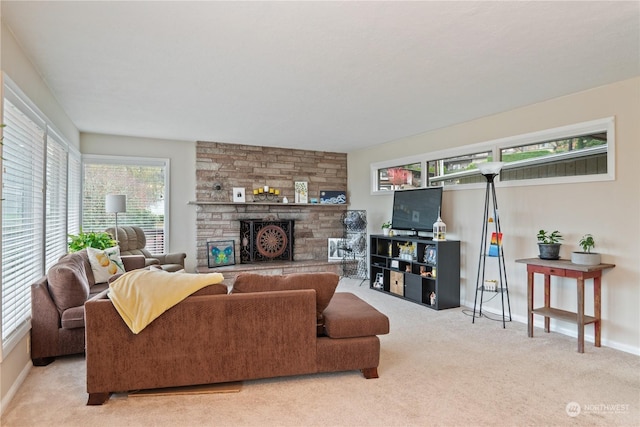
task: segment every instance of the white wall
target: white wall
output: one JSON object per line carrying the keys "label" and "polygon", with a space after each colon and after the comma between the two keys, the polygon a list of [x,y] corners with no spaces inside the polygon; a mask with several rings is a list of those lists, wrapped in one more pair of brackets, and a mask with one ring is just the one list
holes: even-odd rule
{"label": "white wall", "polygon": [[30,61],[24,54],[11,33],[6,26],[2,23],[1,34],[1,47],[2,69],[10,78],[26,95],[48,119],[52,121],[56,130],[62,133],[75,148],[79,148],[79,131],[59,105],[57,101]]}
{"label": "white wall", "polygon": [[[564,258],[570,257],[570,252],[577,249],[577,242],[584,233],[594,234],[603,262],[615,263],[617,267],[604,273],[602,292],[602,344],[640,355],[640,185],[640,77],[473,121],[350,153],[348,159],[350,208],[368,210],[369,232],[380,233],[379,225],[391,215],[392,195],[371,196],[370,163],[476,143],[613,116],[616,122],[616,180],[607,182],[511,187],[498,187],[496,192],[500,209],[512,312],[516,321],[526,322],[526,266],[513,262],[517,259],[537,256],[536,233],[540,228],[560,230],[566,237],[560,254]],[[461,298],[464,305],[473,307],[484,202],[484,189],[445,191],[443,198],[443,219],[447,225],[448,238],[461,240]],[[576,308],[575,281],[554,279],[552,302],[562,308],[572,310]],[[576,336],[576,327],[570,324],[552,321],[552,328],[568,335]],[[588,281],[585,301],[587,313],[592,313],[592,281]],[[538,284],[537,290],[536,306],[542,305],[542,292]],[[585,339],[593,341],[593,327],[587,326]],[[499,302],[487,307],[491,312],[500,310]],[[535,316],[538,327],[542,318]]]}
{"label": "white wall", "polygon": [[195,199],[196,176],[195,167],[196,158],[194,142],[129,137],[82,133],[80,139],[80,149],[83,154],[113,155],[143,157],[170,158],[170,177],[169,252],[185,252],[187,256],[185,263],[186,271],[195,272],[197,259],[196,246],[196,206],[186,204]]}

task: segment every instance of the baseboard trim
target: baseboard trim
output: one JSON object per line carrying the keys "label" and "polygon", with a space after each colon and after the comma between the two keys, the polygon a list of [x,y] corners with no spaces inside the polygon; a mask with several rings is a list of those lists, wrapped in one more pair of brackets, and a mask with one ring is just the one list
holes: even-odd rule
{"label": "baseboard trim", "polygon": [[13,398],[26,379],[26,378],[33,366],[30,358],[24,367],[5,395],[0,402],[0,419],[4,412],[5,408],[7,408]]}

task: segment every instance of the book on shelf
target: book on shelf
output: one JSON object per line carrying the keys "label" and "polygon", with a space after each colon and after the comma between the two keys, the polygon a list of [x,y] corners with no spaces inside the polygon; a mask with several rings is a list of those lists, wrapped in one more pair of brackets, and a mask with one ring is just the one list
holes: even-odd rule
{"label": "book on shelf", "polygon": [[500,247],[502,243],[502,233],[499,233],[493,232],[491,236],[491,239],[489,248],[488,255],[494,257],[498,257],[500,254]]}

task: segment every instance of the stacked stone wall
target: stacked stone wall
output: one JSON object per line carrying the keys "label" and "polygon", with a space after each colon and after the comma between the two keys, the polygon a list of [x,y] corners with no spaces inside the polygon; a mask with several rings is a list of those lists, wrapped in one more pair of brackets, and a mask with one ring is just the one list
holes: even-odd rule
{"label": "stacked stone wall", "polygon": [[[342,216],[347,209],[346,205],[297,204],[267,203],[253,202],[253,189],[267,185],[280,190],[280,200],[285,195],[290,202],[294,202],[294,181],[304,181],[308,182],[309,198],[318,198],[321,190],[347,190],[347,154],[338,153],[254,146],[201,141],[196,144],[196,170],[197,222],[196,233],[199,270],[207,266],[207,241],[220,240],[231,240],[235,241],[236,261],[239,262],[239,246],[240,220],[273,217],[285,220],[295,219],[294,246],[294,261],[327,260],[327,239],[343,236]],[[236,187],[245,188],[246,203],[233,203],[232,190]],[[221,190],[215,190],[215,184],[221,184]]]}

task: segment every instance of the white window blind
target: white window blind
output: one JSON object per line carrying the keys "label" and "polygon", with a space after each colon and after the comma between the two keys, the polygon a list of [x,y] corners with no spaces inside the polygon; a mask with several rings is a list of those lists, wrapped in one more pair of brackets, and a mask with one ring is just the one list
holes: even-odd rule
{"label": "white window blind", "polygon": [[45,198],[46,208],[45,252],[46,270],[58,261],[59,258],[67,252],[67,222],[66,218],[67,208],[67,152],[65,144],[49,132],[47,139],[46,178],[46,196]]}
{"label": "white window blind", "polygon": [[81,220],[82,180],[82,164],[80,154],[72,151],[69,152],[68,173],[68,192],[67,233],[70,234],[78,234],[80,230]]}
{"label": "white window blind", "polygon": [[165,212],[167,211],[167,189],[169,161],[165,159],[120,158],[96,156],[85,156],[83,160],[83,182],[82,223],[83,231],[102,231],[115,225],[115,214],[105,212],[105,198],[107,194],[123,194],[127,196],[126,213],[118,213],[118,226],[140,226],[146,235],[146,248],[152,253],[164,253],[168,242],[166,230]]}
{"label": "white window blind", "polygon": [[3,346],[19,328],[29,320],[30,312],[30,285],[43,275],[43,258],[44,212],[43,205],[45,124],[29,116],[26,108],[20,109],[5,97],[4,104],[4,140],[3,152],[4,162],[2,196],[4,200],[2,204],[2,338]]}

